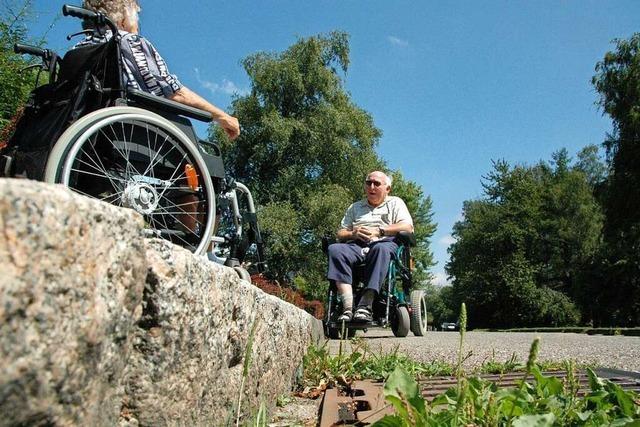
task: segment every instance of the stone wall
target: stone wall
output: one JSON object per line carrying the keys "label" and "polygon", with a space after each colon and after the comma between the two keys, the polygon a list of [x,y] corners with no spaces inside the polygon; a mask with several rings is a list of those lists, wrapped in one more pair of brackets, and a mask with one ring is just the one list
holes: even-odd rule
{"label": "stone wall", "polygon": [[[133,212],[81,197],[61,187],[27,181],[1,179],[0,184],[0,411],[0,425],[220,425],[235,415],[246,349],[250,349],[251,361],[241,401],[247,411],[264,401],[269,406],[290,389],[306,348],[321,337],[319,323],[308,314],[240,280],[232,270],[207,261],[165,241],[142,239],[142,218]],[[249,346],[249,334],[255,323],[254,342]]]}

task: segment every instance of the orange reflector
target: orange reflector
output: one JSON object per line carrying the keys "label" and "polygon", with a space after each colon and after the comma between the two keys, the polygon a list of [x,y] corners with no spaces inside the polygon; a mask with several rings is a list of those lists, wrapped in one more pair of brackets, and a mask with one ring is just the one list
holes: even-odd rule
{"label": "orange reflector", "polygon": [[187,178],[187,182],[190,188],[195,191],[198,187],[198,178],[194,167],[190,164],[186,164],[185,167],[185,174]]}

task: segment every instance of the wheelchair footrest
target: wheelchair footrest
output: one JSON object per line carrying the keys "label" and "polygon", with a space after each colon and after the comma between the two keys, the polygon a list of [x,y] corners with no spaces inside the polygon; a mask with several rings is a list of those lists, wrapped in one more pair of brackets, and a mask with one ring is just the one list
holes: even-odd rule
{"label": "wheelchair footrest", "polygon": [[[375,321],[369,322],[356,322],[350,321],[352,322],[346,322],[346,328],[351,329],[369,329],[367,328],[382,326],[380,322]],[[342,322],[333,321],[328,323],[328,327],[332,329],[342,329]]]}

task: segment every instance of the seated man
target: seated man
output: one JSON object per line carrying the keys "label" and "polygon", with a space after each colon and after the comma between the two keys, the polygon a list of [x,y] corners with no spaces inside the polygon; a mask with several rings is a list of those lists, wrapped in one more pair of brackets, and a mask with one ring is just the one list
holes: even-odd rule
{"label": "seated man", "polygon": [[[121,47],[124,68],[123,73],[125,83],[128,87],[168,98],[183,104],[209,112],[214,120],[221,126],[230,139],[236,139],[240,133],[239,123],[237,119],[207,101],[180,83],[175,75],[170,74],[165,62],[151,43],[139,34],[139,16],[140,8],[137,0],[83,0],[83,7],[87,9],[102,13],[111,19],[116,25],[122,38]],[[108,41],[112,37],[111,30],[102,29],[91,34],[84,40],[76,45],[76,47]]]}
{"label": "seated man", "polygon": [[[353,203],[347,210],[341,223],[341,227],[337,234],[337,238],[344,242],[331,244],[328,249],[329,267],[327,276],[329,280],[335,281],[338,293],[343,301],[343,312],[338,321],[349,321],[368,322],[372,321],[372,304],[386,276],[392,254],[397,250],[398,246],[393,240],[393,236],[402,231],[413,232],[413,221],[403,200],[390,194],[392,179],[383,172],[375,171],[369,174],[365,181],[365,189],[366,199]],[[359,302],[354,316],[353,310],[352,273],[354,266],[364,261],[366,265],[366,290]]]}

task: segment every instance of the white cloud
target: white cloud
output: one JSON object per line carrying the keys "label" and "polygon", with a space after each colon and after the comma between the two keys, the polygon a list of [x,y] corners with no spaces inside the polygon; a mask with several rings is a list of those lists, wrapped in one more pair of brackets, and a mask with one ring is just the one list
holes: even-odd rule
{"label": "white cloud", "polygon": [[245,95],[249,93],[249,89],[242,89],[238,88],[236,84],[229,80],[223,78],[222,83],[216,83],[208,80],[201,77],[200,70],[197,68],[193,68],[196,75],[196,78],[201,87],[208,90],[213,94],[219,93],[223,93],[228,95],[232,95],[236,94],[241,95]]}
{"label": "white cloud", "polygon": [[450,286],[451,284],[449,281],[445,272],[437,272],[433,274],[433,284],[438,287]]}
{"label": "white cloud", "polygon": [[448,247],[457,241],[452,235],[448,234],[440,238],[438,242],[442,245]]}
{"label": "white cloud", "polygon": [[388,36],[387,39],[391,44],[402,47],[407,47],[409,44],[409,42],[407,41],[394,36]]}

